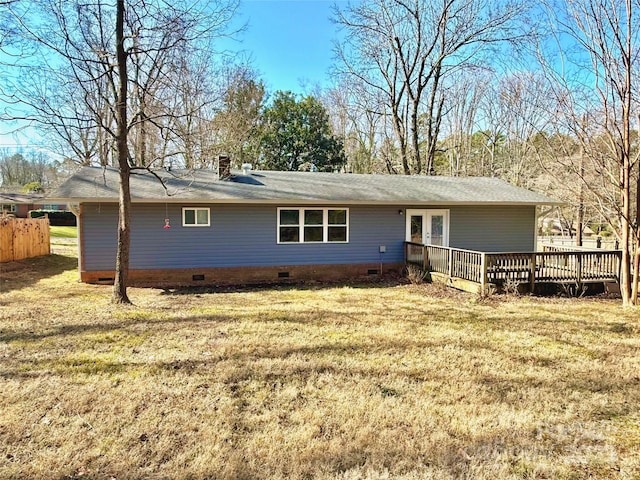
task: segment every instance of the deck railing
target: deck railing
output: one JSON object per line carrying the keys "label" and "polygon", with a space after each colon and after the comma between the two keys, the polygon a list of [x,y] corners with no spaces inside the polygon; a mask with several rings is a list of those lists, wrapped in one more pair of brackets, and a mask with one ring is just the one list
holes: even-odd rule
{"label": "deck railing", "polygon": [[619,281],[621,251],[585,250],[567,251],[563,248],[549,248],[542,252],[505,252],[493,253],[405,242],[406,261],[420,266],[430,271],[446,275],[450,278],[458,278],[477,283],[483,288],[489,284],[501,284],[507,281],[529,284],[532,291],[535,283],[574,283]]}
{"label": "deck railing", "polygon": [[546,245],[551,245],[559,247],[565,247],[576,250],[589,249],[618,250],[619,248],[619,242],[617,239],[609,237],[604,238],[600,236],[596,237],[587,237],[583,238],[581,247],[576,247],[576,237],[550,236],[539,236],[538,239],[539,244]]}

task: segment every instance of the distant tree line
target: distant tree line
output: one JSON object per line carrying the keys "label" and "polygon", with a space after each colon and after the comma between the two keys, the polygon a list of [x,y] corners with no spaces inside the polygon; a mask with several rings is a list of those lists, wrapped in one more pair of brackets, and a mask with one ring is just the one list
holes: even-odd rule
{"label": "distant tree line", "polygon": [[26,153],[11,153],[7,148],[3,151],[0,151],[0,188],[14,190],[21,190],[25,192],[40,192],[58,184],[61,178],[62,171],[59,164],[51,161],[49,157],[45,153],[33,151]]}

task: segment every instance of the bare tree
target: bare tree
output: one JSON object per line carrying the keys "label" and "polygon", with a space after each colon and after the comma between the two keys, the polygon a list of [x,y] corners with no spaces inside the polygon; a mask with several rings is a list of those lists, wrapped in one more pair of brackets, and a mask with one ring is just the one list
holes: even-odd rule
{"label": "bare tree", "polygon": [[480,122],[484,125],[488,133],[487,142],[490,153],[490,162],[487,174],[505,179],[513,184],[527,188],[532,186],[540,170],[535,154],[535,141],[539,133],[547,130],[551,121],[549,111],[552,110],[553,97],[543,76],[535,72],[522,71],[505,75],[493,82],[482,99]]}
{"label": "bare tree", "polygon": [[[151,106],[149,102],[167,86],[167,76],[174,63],[169,59],[187,49],[209,49],[213,38],[221,34],[235,12],[238,0],[229,0],[213,3],[205,2],[121,0],[115,3],[99,1],[90,3],[49,1],[37,2],[17,2],[9,7],[12,21],[23,40],[23,48],[31,54],[18,57],[11,66],[17,73],[6,81],[4,92],[10,102],[21,106],[20,116],[38,122],[47,122],[48,109],[42,110],[29,94],[29,88],[16,81],[21,72],[37,72],[41,80],[67,78],[84,99],[85,111],[74,119],[88,122],[100,132],[99,141],[101,155],[108,151],[101,146],[103,141],[115,143],[115,163],[120,177],[118,236],[113,301],[119,303],[129,303],[127,292],[129,263],[131,195],[129,181],[131,170],[148,167],[157,159],[147,156],[147,127],[159,127],[166,118],[174,114],[155,104]],[[136,142],[132,143],[134,129],[137,133]]]}
{"label": "bare tree", "polygon": [[195,55],[191,52],[184,52],[170,77],[175,91],[171,98],[167,99],[170,109],[176,113],[159,132],[161,136],[162,151],[160,155],[168,165],[178,164],[182,163],[185,168],[202,168],[211,164],[216,155],[215,148],[215,133],[209,128],[209,124],[214,115],[214,109],[220,102],[220,94],[211,80],[219,78],[209,55]]}
{"label": "bare tree", "polygon": [[398,166],[391,162],[387,164],[381,159],[380,148],[387,135],[393,135],[385,121],[384,109],[381,105],[381,99],[362,92],[362,85],[344,78],[340,84],[331,88],[318,92],[317,96],[326,108],[332,122],[335,134],[342,140],[348,162],[344,169],[352,173],[374,173],[389,172],[388,168],[395,170]]}
{"label": "bare tree", "polygon": [[526,2],[515,0],[500,2],[485,0],[446,0],[439,2],[426,2],[419,0],[375,0],[335,9],[335,21],[346,30],[345,41],[336,49],[340,65],[337,73],[355,78],[366,86],[368,90],[383,94],[393,127],[404,173],[434,173],[434,160],[444,112],[446,78],[472,63],[476,62],[493,47],[524,38],[525,34],[519,28],[518,20],[526,13]]}
{"label": "bare tree", "polygon": [[215,113],[209,126],[215,136],[215,144],[218,151],[226,152],[233,160],[237,168],[248,161],[252,162],[256,160],[258,149],[258,130],[265,99],[265,87],[255,71],[247,65],[232,65],[220,72],[223,79],[220,107]]}
{"label": "bare tree", "polygon": [[640,272],[640,239],[638,229],[638,215],[640,203],[638,184],[638,151],[637,144],[639,104],[637,96],[639,76],[638,49],[640,30],[639,4],[637,0],[566,0],[547,4],[556,42],[551,53],[540,48],[540,57],[547,76],[552,82],[556,99],[559,106],[557,128],[559,132],[568,132],[579,145],[579,153],[571,155],[567,152],[559,158],[566,168],[574,172],[588,191],[593,195],[604,218],[608,219],[619,237],[622,249],[621,288],[623,305],[638,304],[638,276]]}
{"label": "bare tree", "polygon": [[[443,118],[442,127],[443,138],[438,147],[439,151],[436,155],[435,168],[437,173],[451,175],[483,175],[492,176],[492,170],[485,160],[488,146],[483,130],[479,130],[479,120],[483,99],[486,95],[491,83],[495,78],[494,73],[481,69],[470,69],[456,76],[456,80],[447,90],[447,94],[444,105],[448,114]],[[479,146],[476,140],[479,136],[481,141]]]}
{"label": "bare tree", "polygon": [[49,160],[46,155],[41,152],[32,151],[23,153],[21,152],[10,152],[8,148],[0,151],[0,186],[5,187],[22,187],[29,183],[36,183],[44,188],[49,187],[52,183],[52,169],[49,164]]}

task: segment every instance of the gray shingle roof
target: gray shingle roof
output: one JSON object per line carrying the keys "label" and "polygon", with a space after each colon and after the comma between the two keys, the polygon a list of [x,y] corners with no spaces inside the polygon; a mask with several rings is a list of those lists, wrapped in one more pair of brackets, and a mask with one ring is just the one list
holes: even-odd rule
{"label": "gray shingle roof", "polygon": [[[248,203],[313,204],[409,204],[414,205],[485,204],[554,205],[562,202],[512,185],[497,178],[383,175],[304,172],[251,171],[246,175],[236,172],[228,179],[220,180],[216,170],[159,170],[154,172],[163,179],[167,189],[149,172],[135,171],[131,177],[132,202]],[[103,201],[118,201],[118,171],[112,168],[84,167],[63,184],[50,197],[68,202]]]}
{"label": "gray shingle roof", "polygon": [[44,195],[38,194],[30,194],[14,193],[0,192],[0,203],[39,203],[44,197]]}

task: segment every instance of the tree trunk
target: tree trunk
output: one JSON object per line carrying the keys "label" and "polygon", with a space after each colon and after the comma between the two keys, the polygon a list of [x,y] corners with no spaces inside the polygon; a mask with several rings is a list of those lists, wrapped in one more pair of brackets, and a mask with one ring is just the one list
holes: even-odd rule
{"label": "tree trunk", "polygon": [[[130,172],[129,166],[127,164],[125,168],[120,167],[119,209],[118,224],[117,250],[116,257],[116,269],[113,293],[113,299],[114,303],[130,303],[127,293],[130,245],[130,207],[131,201],[129,180]],[[120,156],[120,147],[118,150]]]}
{"label": "tree trunk", "polygon": [[640,242],[637,237],[634,242],[635,246],[635,253],[633,257],[633,267],[632,284],[630,304],[634,305],[638,305],[638,301],[640,278]]}
{"label": "tree trunk", "polygon": [[577,215],[576,245],[582,248],[583,244],[584,216],[585,207],[584,202],[584,185],[583,181],[585,172],[584,165],[584,155],[582,155],[580,162],[580,184],[579,201]]}
{"label": "tree trunk", "polygon": [[131,205],[130,182],[130,170],[128,148],[127,101],[127,56],[124,46],[124,0],[117,0],[116,27],[116,55],[118,74],[118,93],[116,114],[117,130],[116,138],[119,173],[119,207],[117,249],[116,260],[116,270],[112,300],[116,303],[131,303],[127,294],[130,242],[130,209]]}
{"label": "tree trunk", "polygon": [[622,220],[622,234],[621,238],[622,246],[620,281],[621,294],[623,306],[629,306],[633,305],[632,302],[631,287],[630,254],[628,246],[629,240],[629,226],[627,220]]}
{"label": "tree trunk", "polygon": [[425,171],[427,175],[435,175],[435,160],[436,144],[438,139],[441,117],[443,97],[438,97],[442,72],[442,65],[440,61],[434,68],[433,73],[433,77],[427,109],[426,148],[426,152],[424,161],[425,165]]}
{"label": "tree trunk", "polygon": [[632,299],[631,257],[630,252],[630,231],[631,231],[629,219],[630,209],[630,191],[629,172],[628,165],[625,160],[621,169],[622,201],[621,222],[621,247],[622,251],[621,262],[620,282],[622,302],[624,306],[633,306]]}
{"label": "tree trunk", "polygon": [[636,213],[634,235],[634,255],[633,268],[632,291],[631,301],[634,305],[638,305],[638,301],[640,286],[640,176],[638,176],[636,180]]}
{"label": "tree trunk", "polygon": [[412,106],[411,117],[410,115],[411,129],[411,141],[412,159],[413,169],[416,174],[420,174],[422,169],[422,163],[420,154],[419,135],[418,107],[415,102]]}
{"label": "tree trunk", "polygon": [[404,175],[410,175],[411,173],[410,165],[408,159],[408,154],[405,135],[406,123],[403,129],[402,120],[400,114],[397,110],[397,106],[392,109],[392,122],[397,141],[399,142],[400,155],[402,163],[403,171]]}
{"label": "tree trunk", "polygon": [[[631,234],[632,230],[631,211],[631,174],[632,170],[631,155],[631,133],[630,129],[631,121],[632,80],[631,76],[632,52],[631,40],[632,36],[631,13],[631,2],[627,0],[626,5],[627,9],[626,36],[627,43],[625,44],[623,63],[625,67],[625,80],[622,109],[622,145],[621,154],[623,196],[622,203],[623,226],[622,251],[623,272],[621,276],[621,289],[623,305],[630,306],[635,304],[632,290],[636,289],[631,272]],[[634,247],[636,242],[634,238]]]}

